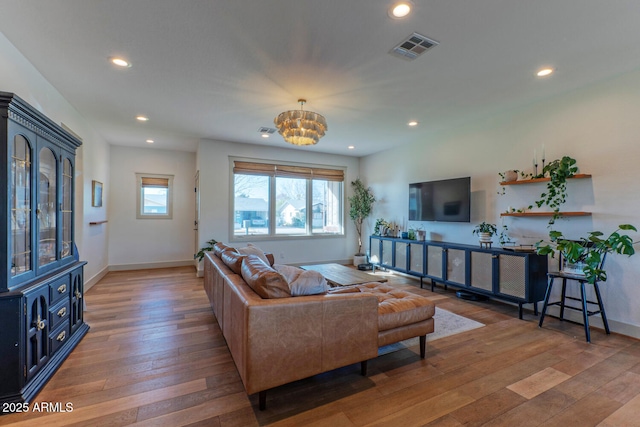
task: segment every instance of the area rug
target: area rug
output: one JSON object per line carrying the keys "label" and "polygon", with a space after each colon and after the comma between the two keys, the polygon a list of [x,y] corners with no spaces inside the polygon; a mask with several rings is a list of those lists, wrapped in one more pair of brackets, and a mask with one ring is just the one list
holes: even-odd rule
{"label": "area rug", "polygon": [[[427,335],[427,341],[433,341],[444,337],[453,335],[485,326],[484,324],[440,308],[436,307],[434,317],[434,332]],[[419,344],[419,339],[416,337],[407,340],[385,346],[379,348],[379,355],[386,354]]]}

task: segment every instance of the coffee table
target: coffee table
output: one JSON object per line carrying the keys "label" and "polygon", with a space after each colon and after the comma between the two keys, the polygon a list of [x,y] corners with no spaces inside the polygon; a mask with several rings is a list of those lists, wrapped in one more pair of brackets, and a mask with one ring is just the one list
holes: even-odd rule
{"label": "coffee table", "polygon": [[373,271],[370,272],[362,271],[339,264],[335,263],[330,263],[328,264],[306,265],[300,267],[303,269],[316,271],[323,275],[329,284],[329,285],[334,287],[339,286],[343,286],[373,282],[386,282],[387,278],[380,276],[376,276]]}

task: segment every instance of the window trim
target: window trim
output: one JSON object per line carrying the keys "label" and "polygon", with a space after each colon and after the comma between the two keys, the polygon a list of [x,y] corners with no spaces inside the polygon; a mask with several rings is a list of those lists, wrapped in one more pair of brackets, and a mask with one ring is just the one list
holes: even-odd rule
{"label": "window trim", "polygon": [[[341,238],[345,236],[346,230],[346,191],[345,187],[346,177],[346,167],[304,163],[234,157],[229,156],[229,238],[230,242],[287,240],[306,239]],[[234,227],[235,215],[235,173],[269,176],[269,218],[275,219],[276,215],[275,200],[275,177],[302,178],[307,178],[307,198],[306,202],[308,215],[305,234],[275,234],[275,221],[270,220],[268,234],[236,235]],[[310,207],[313,203],[312,197],[312,182],[314,178],[319,180],[342,182],[340,211],[341,223],[341,231],[334,233],[314,233],[312,225],[313,213]],[[254,170],[249,164],[258,165]],[[236,163],[240,164],[237,168]]]}
{"label": "window trim", "polygon": [[[142,173],[136,173],[136,219],[173,219],[173,183],[174,175]],[[167,197],[167,214],[155,214],[145,213],[142,211],[143,207],[143,180],[146,179],[158,182],[157,180],[167,180],[167,187],[168,192]]]}

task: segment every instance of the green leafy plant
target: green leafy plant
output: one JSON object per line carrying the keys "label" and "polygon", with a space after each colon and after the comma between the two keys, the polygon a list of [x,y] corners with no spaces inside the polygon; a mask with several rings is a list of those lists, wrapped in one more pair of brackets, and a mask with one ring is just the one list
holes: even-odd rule
{"label": "green leafy plant", "polygon": [[376,200],[370,188],[364,186],[364,185],[359,178],[352,182],[351,183],[353,190],[353,196],[348,198],[350,205],[349,215],[355,224],[358,237],[358,251],[357,256],[365,255],[362,252],[362,226],[363,222],[371,213],[373,205]]}
{"label": "green leafy plant", "polygon": [[385,220],[382,218],[378,218],[376,221],[373,234],[376,235],[383,235],[384,232],[386,228],[390,227],[390,223]]}
{"label": "green leafy plant", "polygon": [[560,215],[560,206],[566,202],[567,193],[566,190],[566,180],[575,175],[578,171],[576,164],[576,160],[568,156],[565,156],[560,159],[554,160],[544,167],[542,177],[549,175],[550,180],[547,184],[546,192],[542,193],[539,200],[534,203],[540,208],[545,205],[552,209],[554,214],[549,223],[553,224]]}
{"label": "green leafy plant", "polygon": [[485,223],[487,222],[483,222],[480,224],[476,225],[472,232],[473,234],[488,233],[492,236],[493,235],[497,233],[497,228],[495,224]]}
{"label": "green leafy plant", "polygon": [[515,243],[511,238],[508,233],[508,227],[506,224],[502,224],[502,228],[499,235],[499,243],[503,246]]}
{"label": "green leafy plant", "polygon": [[210,240],[206,242],[207,246],[200,248],[199,252],[194,255],[194,259],[198,259],[199,263],[204,257],[206,252],[212,251],[213,250],[213,246],[217,243],[217,241],[213,239]]}
{"label": "green leafy plant", "polygon": [[630,236],[621,233],[621,231],[638,231],[632,224],[621,224],[618,229],[605,238],[601,231],[593,231],[578,240],[570,240],[565,238],[561,231],[549,231],[549,242],[539,241],[536,245],[536,252],[541,255],[550,255],[554,257],[556,252],[561,253],[567,263],[584,263],[583,273],[588,282],[593,284],[597,281],[606,281],[607,277],[606,271],[602,267],[602,262],[606,254],[612,253],[630,256],[635,254],[634,244],[636,244]]}

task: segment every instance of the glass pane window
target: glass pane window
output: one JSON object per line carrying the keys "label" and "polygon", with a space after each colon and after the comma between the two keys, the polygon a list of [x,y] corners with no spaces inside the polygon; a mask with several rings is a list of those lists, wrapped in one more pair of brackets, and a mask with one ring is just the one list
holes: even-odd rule
{"label": "glass pane window", "polygon": [[11,187],[12,191],[10,196],[11,220],[11,277],[31,270],[31,226],[30,222],[31,214],[31,148],[27,140],[21,135],[14,136],[13,152],[11,162]]}
{"label": "glass pane window", "polygon": [[275,193],[276,211],[276,234],[295,235],[302,235],[307,234],[306,226],[307,222],[307,180],[298,178],[278,177],[275,179],[276,185]]}
{"label": "glass pane window", "polygon": [[240,239],[244,236],[285,237],[308,236],[337,234],[341,236],[344,232],[343,222],[344,214],[343,204],[344,198],[344,170],[300,164],[290,164],[260,163],[242,160],[232,160],[231,165],[233,169],[233,221],[234,236]]}
{"label": "glass pane window", "polygon": [[319,180],[312,180],[312,233],[338,234],[342,234],[342,200],[343,196],[342,192],[343,182]]}
{"label": "glass pane window", "polygon": [[270,181],[269,176],[265,176],[249,174],[235,174],[233,191],[234,197],[233,227],[235,236],[252,235],[265,235],[269,234],[269,195]]}
{"label": "glass pane window", "polygon": [[56,179],[57,173],[57,164],[55,154],[48,148],[44,148],[40,150],[39,159],[39,188],[37,213],[38,223],[38,265],[43,266],[56,261],[57,208],[56,207],[57,183]]}
{"label": "glass pane window", "polygon": [[136,174],[138,185],[138,200],[137,219],[171,219],[172,217],[173,175],[159,175],[141,174]]}

